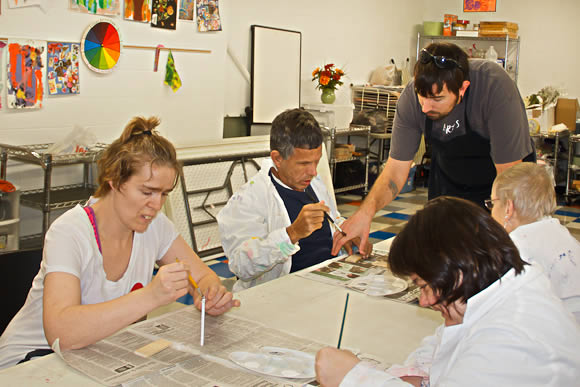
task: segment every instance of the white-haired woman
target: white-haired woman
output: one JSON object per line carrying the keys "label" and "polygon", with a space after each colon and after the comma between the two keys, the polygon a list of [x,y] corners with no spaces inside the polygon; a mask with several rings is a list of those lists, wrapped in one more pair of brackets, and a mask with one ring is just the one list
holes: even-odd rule
{"label": "white-haired woman", "polygon": [[580,244],[560,222],[552,216],[556,209],[556,196],[551,177],[545,166],[529,163],[521,163],[505,171],[496,177],[492,189],[491,199],[486,201],[486,205],[491,211],[492,217],[504,227],[518,248],[521,256],[525,261],[539,263],[550,279],[554,291],[563,301],[567,309],[575,315],[577,321],[580,322]]}

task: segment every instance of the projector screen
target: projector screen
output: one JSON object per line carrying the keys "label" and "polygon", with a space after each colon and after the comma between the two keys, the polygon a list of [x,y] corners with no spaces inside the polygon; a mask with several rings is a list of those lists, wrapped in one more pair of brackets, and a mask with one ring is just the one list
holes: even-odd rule
{"label": "projector screen", "polygon": [[301,36],[300,32],[256,25],[252,25],[252,60],[251,83],[252,124],[270,124],[277,115],[287,109],[300,107],[301,44]]}

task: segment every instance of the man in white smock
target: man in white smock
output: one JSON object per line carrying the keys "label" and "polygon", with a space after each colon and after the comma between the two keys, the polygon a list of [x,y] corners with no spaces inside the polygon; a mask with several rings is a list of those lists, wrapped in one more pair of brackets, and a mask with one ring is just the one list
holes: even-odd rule
{"label": "man in white smock", "polygon": [[270,136],[270,158],[263,161],[259,172],[236,192],[217,216],[222,245],[229,262],[229,268],[239,279],[234,286],[234,291],[242,290],[322,262],[332,257],[333,227],[323,214],[326,213],[339,224],[343,221],[325,185],[317,173],[317,166],[322,155],[323,136],[319,125],[313,116],[303,109],[292,109],[279,114],[273,121]]}

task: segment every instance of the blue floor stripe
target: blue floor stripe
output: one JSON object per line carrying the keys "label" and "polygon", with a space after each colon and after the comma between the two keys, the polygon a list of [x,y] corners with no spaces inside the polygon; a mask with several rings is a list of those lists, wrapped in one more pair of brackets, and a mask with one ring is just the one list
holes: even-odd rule
{"label": "blue floor stripe", "polygon": [[384,217],[395,218],[393,219],[408,220],[410,217],[410,215],[406,214],[399,213],[395,212],[391,212],[393,213],[390,213],[382,216]]}
{"label": "blue floor stripe", "polygon": [[560,209],[555,212],[555,214],[565,216],[580,218],[580,213],[577,212],[567,211]]}
{"label": "blue floor stripe", "polygon": [[396,235],[396,234],[388,232],[382,231],[376,231],[374,232],[369,234],[369,237],[372,238],[383,240],[389,239],[390,238]]}
{"label": "blue floor stripe", "polygon": [[192,305],[194,302],[193,298],[189,293],[177,299],[176,301],[183,304],[188,305]]}
{"label": "blue floor stripe", "polygon": [[219,277],[225,278],[229,278],[234,277],[234,274],[229,270],[228,265],[227,263],[223,262],[221,263],[214,264],[209,266]]}

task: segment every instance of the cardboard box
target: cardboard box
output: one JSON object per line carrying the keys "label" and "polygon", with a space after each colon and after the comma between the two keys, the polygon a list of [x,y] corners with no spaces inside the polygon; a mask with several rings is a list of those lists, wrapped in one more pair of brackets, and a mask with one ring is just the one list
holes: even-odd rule
{"label": "cardboard box", "polygon": [[457,30],[456,32],[456,36],[461,37],[478,37],[479,35],[479,31],[477,30]]}
{"label": "cardboard box", "polygon": [[456,23],[458,19],[458,15],[448,14],[444,14],[443,35],[446,36],[451,36],[453,35],[452,26],[455,21]]}
{"label": "cardboard box", "polygon": [[527,115],[530,127],[530,131],[534,134],[541,133],[547,134],[551,128],[555,123],[555,111],[556,109],[554,105],[553,105],[543,110],[541,108],[527,109],[526,110]]}
{"label": "cardboard box", "polygon": [[577,113],[579,109],[579,103],[577,99],[559,98],[556,105],[555,118],[555,124],[564,123],[568,128],[571,132],[575,132],[576,124],[576,119]]}
{"label": "cardboard box", "polygon": [[480,24],[479,36],[488,37],[505,37],[506,35],[514,39],[518,37],[518,24],[510,22],[489,22],[482,21]]}

